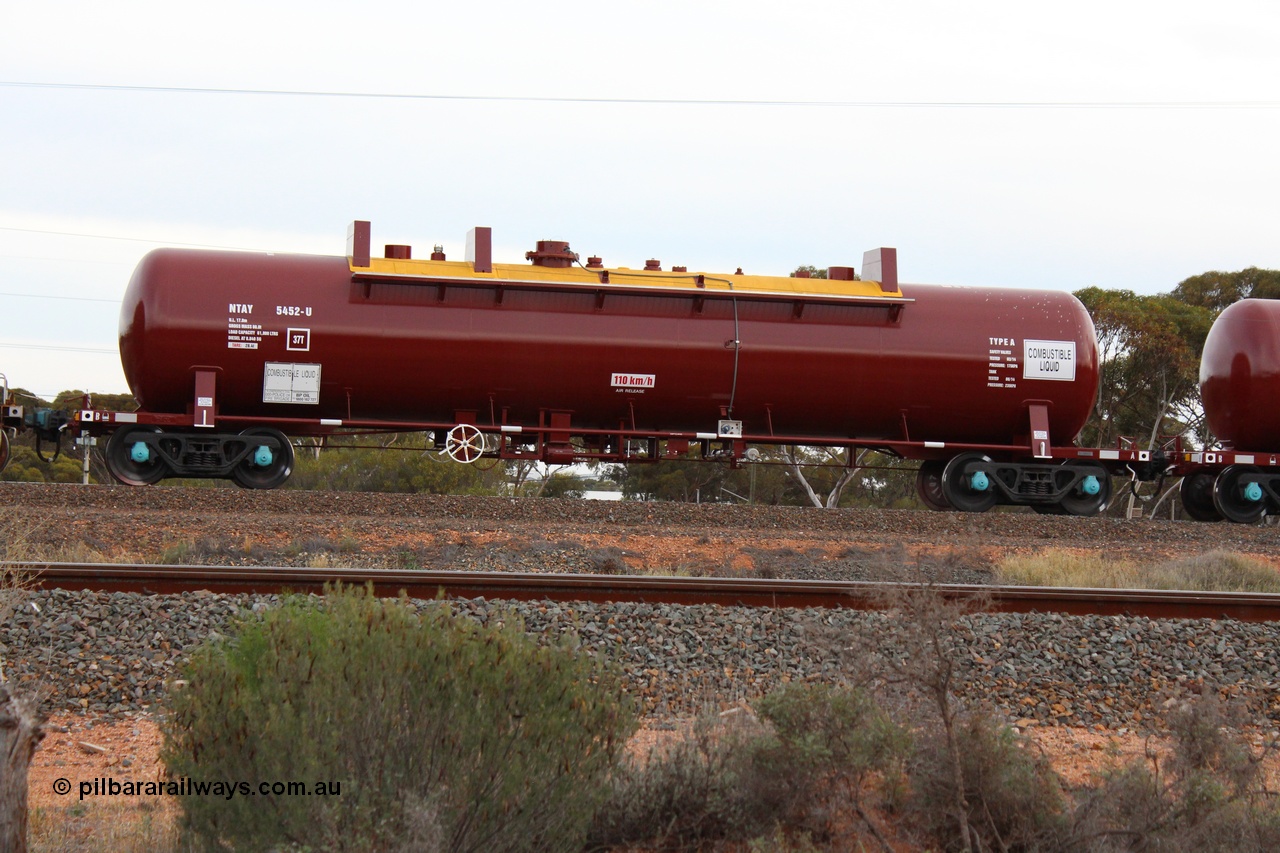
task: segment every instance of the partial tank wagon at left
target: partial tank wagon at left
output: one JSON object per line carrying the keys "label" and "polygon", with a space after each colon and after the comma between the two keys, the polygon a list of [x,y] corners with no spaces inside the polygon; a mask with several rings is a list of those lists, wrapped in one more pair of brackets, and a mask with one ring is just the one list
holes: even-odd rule
{"label": "partial tank wagon at left", "polygon": [[[410,246],[390,245],[374,257],[369,222],[355,222],[344,257],[162,249],[146,255],[131,278],[120,315],[120,354],[138,412],[84,409],[62,430],[106,437],[107,468],[121,482],[142,486],[169,477],[219,477],[253,488],[278,487],[292,473],[294,437],[426,430],[453,459],[531,459],[553,464],[592,460],[646,462],[685,457],[692,447],[734,465],[751,461],[755,445],[802,445],[876,449],[919,462],[919,493],[931,508],[982,511],[1000,504],[1026,504],[1040,511],[1092,515],[1107,507],[1113,474],[1146,480],[1167,473],[1171,461],[1134,447],[1082,448],[1074,444],[1097,395],[1099,368],[1093,323],[1071,294],[1046,290],[901,284],[894,249],[867,251],[861,267],[831,266],[825,279],[695,271],[651,259],[634,267],[606,265],[600,257],[581,258],[565,241],[539,241],[520,263],[495,262],[489,229],[471,229],[465,260],[449,260],[438,247],[426,258],[414,258]],[[23,427],[6,410],[6,427]]]}
{"label": "partial tank wagon at left", "polygon": [[[63,437],[73,425],[73,421],[64,411],[50,407],[28,407],[20,404],[11,395],[8,380],[4,374],[0,374],[0,472],[6,468],[11,458],[13,439],[19,432],[33,436],[37,455],[43,461],[50,462],[60,454]],[[44,455],[47,447],[49,456]]]}

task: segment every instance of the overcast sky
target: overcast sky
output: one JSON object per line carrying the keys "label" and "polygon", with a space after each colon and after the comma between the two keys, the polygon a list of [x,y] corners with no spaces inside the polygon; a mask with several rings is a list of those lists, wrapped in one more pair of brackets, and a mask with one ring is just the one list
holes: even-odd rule
{"label": "overcast sky", "polygon": [[115,349],[119,300],[137,261],[153,246],[185,244],[342,255],[349,221],[371,219],[374,243],[409,243],[423,256],[435,242],[459,260],[468,227],[493,226],[496,261],[519,262],[537,239],[562,239],[614,266],[641,266],[648,257],[697,269],[785,275],[799,264],[859,266],[868,247],[897,246],[902,281],[1076,289],[1093,285],[1155,294],[1207,269],[1280,268],[1280,5],[1273,2],[793,2],[501,3],[345,2],[0,2],[0,369],[13,384],[50,396],[64,388],[127,391]]}

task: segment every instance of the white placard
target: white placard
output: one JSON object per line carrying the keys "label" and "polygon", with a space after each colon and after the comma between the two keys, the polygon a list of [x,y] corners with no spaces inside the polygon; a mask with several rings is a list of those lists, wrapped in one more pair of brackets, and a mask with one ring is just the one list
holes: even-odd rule
{"label": "white placard", "polygon": [[319,404],[321,365],[315,364],[269,363],[264,368],[263,403]]}
{"label": "white placard", "polygon": [[1072,341],[1047,341],[1026,339],[1023,345],[1023,378],[1066,381],[1075,380],[1076,356],[1076,343]]}

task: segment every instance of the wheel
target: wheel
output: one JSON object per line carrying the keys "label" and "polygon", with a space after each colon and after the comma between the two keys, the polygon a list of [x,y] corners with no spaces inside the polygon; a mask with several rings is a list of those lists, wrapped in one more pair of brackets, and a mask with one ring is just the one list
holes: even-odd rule
{"label": "wheel", "polygon": [[1218,511],[1213,499],[1214,475],[1208,472],[1200,471],[1184,477],[1179,488],[1181,501],[1187,516],[1196,521],[1205,522],[1221,522],[1224,516]]}
{"label": "wheel", "polygon": [[10,443],[7,430],[0,428],[0,473],[6,468],[9,461],[11,452]]}
{"label": "wheel", "polygon": [[930,509],[936,511],[948,511],[952,509],[943,492],[943,474],[946,464],[944,460],[926,460],[921,462],[916,481],[917,491],[920,500]]}
{"label": "wheel", "polygon": [[446,437],[445,451],[455,461],[463,463],[473,463],[483,455],[487,448],[487,441],[485,436],[476,426],[469,424],[459,424],[449,430]]}
{"label": "wheel", "polygon": [[155,444],[143,441],[144,436],[154,436],[162,433],[158,428],[134,426],[118,430],[112,434],[106,446],[105,457],[107,469],[113,478],[123,484],[137,486],[154,484],[169,475],[170,469],[157,452]]}
{"label": "wheel", "polygon": [[977,452],[961,453],[950,460],[943,469],[941,486],[943,496],[952,508],[964,512],[985,512],[997,504],[997,496],[994,485],[985,473],[965,471],[974,463],[990,462],[990,457]]}
{"label": "wheel", "polygon": [[[284,434],[272,428],[254,427],[243,431],[239,434],[247,439],[247,455],[231,472],[232,478],[240,487],[255,489],[273,489],[283,484],[290,477],[295,459],[292,444]],[[274,440],[276,447],[271,447],[269,442],[254,441],[255,437]]]}
{"label": "wheel", "polygon": [[1253,466],[1239,465],[1225,467],[1218,475],[1213,486],[1213,502],[1219,513],[1230,522],[1248,524],[1257,523],[1266,514],[1266,505],[1263,492],[1256,482],[1242,482],[1246,476],[1259,474],[1259,469]]}
{"label": "wheel", "polygon": [[1084,475],[1081,481],[1058,503],[1066,514],[1074,516],[1093,516],[1105,511],[1111,496],[1111,478],[1106,469],[1092,464],[1073,460],[1066,463],[1068,467],[1079,468]]}

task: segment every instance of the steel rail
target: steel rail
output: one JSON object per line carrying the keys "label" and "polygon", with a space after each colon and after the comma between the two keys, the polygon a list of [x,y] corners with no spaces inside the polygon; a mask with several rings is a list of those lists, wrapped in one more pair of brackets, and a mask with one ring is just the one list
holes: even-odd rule
{"label": "steel rail", "polygon": [[[430,599],[438,597],[568,601],[623,602],[762,607],[882,609],[893,599],[889,591],[895,588],[918,589],[923,585],[844,581],[784,580],[409,570],[340,569],[10,562],[0,566],[29,576],[34,588],[172,594],[203,590],[226,593],[320,593],[326,584],[371,585],[377,595]],[[1001,612],[1053,612],[1078,615],[1124,615],[1163,618],[1229,619],[1241,621],[1280,621],[1280,594],[1065,588],[937,584],[931,588],[950,600],[976,599],[984,609]]]}

